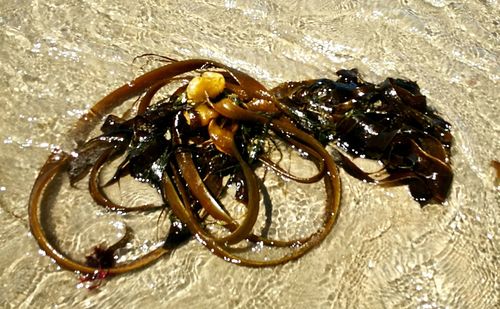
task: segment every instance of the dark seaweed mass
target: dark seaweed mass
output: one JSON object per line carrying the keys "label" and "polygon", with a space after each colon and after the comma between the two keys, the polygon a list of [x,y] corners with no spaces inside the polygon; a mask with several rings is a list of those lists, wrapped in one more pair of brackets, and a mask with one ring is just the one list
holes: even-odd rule
{"label": "dark seaweed mass", "polygon": [[[143,75],[115,90],[96,104],[76,125],[75,138],[79,145],[71,154],[59,150],[54,152],[43,166],[32,190],[29,209],[31,230],[42,249],[62,267],[98,278],[130,271],[150,264],[195,236],[205,246],[216,255],[235,264],[256,267],[278,265],[300,257],[324,239],[333,227],[340,208],[340,183],[337,164],[358,179],[386,186],[407,185],[412,196],[422,205],[432,202],[443,203],[447,197],[453,180],[450,162],[451,126],[429,107],[417,84],[408,80],[389,78],[377,85],[362,80],[357,70],[340,70],[336,80],[323,79],[284,83],[270,90],[247,74],[213,61],[199,59],[179,61],[169,59],[170,63]],[[72,186],[88,177],[89,191],[95,203],[111,211],[134,213],[148,211],[167,213],[171,224],[163,245],[132,261],[116,264],[116,250],[128,243],[130,232],[118,243],[109,247],[96,246],[84,263],[70,258],[49,241],[42,224],[40,207],[45,189],[58,173],[68,173]],[[254,170],[262,165],[288,179],[305,184],[323,181],[326,194],[323,225],[313,234],[297,239],[288,240],[272,239],[254,230],[261,202],[268,191]],[[107,196],[104,189],[128,176],[149,184],[157,190],[164,202],[160,205],[123,206]],[[309,177],[301,177],[288,172],[270,158],[270,148],[278,142],[289,146],[316,165],[317,173]],[[290,248],[289,253],[274,259],[255,259],[240,255],[242,243],[273,247]],[[235,187],[234,199],[245,206],[246,212],[243,217],[235,217],[221,201],[229,186]],[[358,157],[379,161],[382,168],[374,174],[363,170],[353,161]],[[111,115],[111,110],[133,97],[138,98],[134,107],[123,116]],[[100,169],[117,159],[119,163],[112,178],[103,181]],[[87,138],[93,123],[105,117],[100,136]],[[177,85],[171,93],[154,100],[161,88]],[[215,221],[223,229],[222,233],[215,234],[207,227]],[[326,144],[337,146],[329,152],[325,148]]]}
{"label": "dark seaweed mass", "polygon": [[[322,142],[336,141],[337,145],[354,157],[361,157],[381,161],[389,176],[378,183],[408,184],[412,196],[423,205],[432,200],[442,203],[447,197],[452,180],[452,172],[450,166],[450,151],[452,140],[450,125],[427,106],[426,97],[421,94],[419,87],[416,83],[408,80],[388,78],[383,83],[376,85],[363,81],[355,69],[337,71],[339,77],[336,81],[325,79],[284,83],[271,91],[282,105],[284,110],[303,129],[313,133]],[[350,174],[364,180],[375,181],[367,173],[363,173],[349,162],[344,160],[344,166]]]}

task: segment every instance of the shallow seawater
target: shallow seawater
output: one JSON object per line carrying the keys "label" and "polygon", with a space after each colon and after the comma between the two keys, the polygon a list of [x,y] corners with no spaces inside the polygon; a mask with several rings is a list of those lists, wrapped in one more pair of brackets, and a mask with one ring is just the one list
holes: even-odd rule
{"label": "shallow seawater", "polygon": [[[157,1],[70,1],[3,1],[0,5],[0,210],[0,307],[89,307],[148,306],[204,308],[304,308],[491,308],[499,306],[500,274],[499,245],[500,197],[491,160],[500,160],[499,50],[500,42],[500,6],[496,0],[458,2],[445,0],[357,1]],[[453,149],[454,184],[447,204],[422,208],[411,199],[405,187],[383,189],[361,183],[341,172],[343,193],[340,217],[331,234],[318,247],[298,261],[274,268],[252,269],[232,265],[214,256],[194,240],[147,269],[111,279],[96,291],[78,287],[78,275],[60,269],[43,254],[30,234],[27,221],[27,205],[29,193],[39,169],[54,147],[70,150],[73,145],[68,133],[77,119],[98,99],[142,72],[143,62],[133,62],[134,57],[146,53],[156,53],[180,59],[195,58],[215,59],[248,73],[270,87],[284,81],[334,76],[336,69],[358,67],[368,81],[379,82],[389,76],[405,77],[417,81],[429,101],[452,126],[456,140]],[[157,226],[157,215],[134,217],[105,214],[92,204],[84,191],[63,191],[55,199],[51,220],[62,247],[80,257],[90,248],[86,245],[101,242],[100,233],[111,235],[107,240],[113,242],[123,231],[123,223],[132,226],[137,235],[135,243],[145,250],[154,244],[165,227]],[[314,223],[317,214],[310,210],[293,212],[284,210],[278,225],[283,225],[285,233],[294,234],[293,225],[306,217]],[[289,196],[292,205],[306,198],[312,206],[318,200],[302,191]],[[278,179],[283,195],[288,193],[287,185]],[[127,194],[135,203],[143,202],[138,195]],[[130,188],[146,193],[148,188]],[[299,233],[310,232],[306,226]]]}

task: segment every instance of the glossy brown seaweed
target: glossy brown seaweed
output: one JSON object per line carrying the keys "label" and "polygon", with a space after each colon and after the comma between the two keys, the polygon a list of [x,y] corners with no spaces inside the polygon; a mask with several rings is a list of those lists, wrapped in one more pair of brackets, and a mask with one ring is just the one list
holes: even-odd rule
{"label": "glossy brown seaweed", "polygon": [[[324,79],[284,83],[270,90],[247,74],[213,61],[199,59],[180,61],[169,59],[166,65],[143,75],[112,92],[97,103],[79,120],[73,133],[79,146],[70,154],[60,150],[53,152],[41,170],[32,190],[29,206],[30,228],[41,248],[63,268],[98,278],[130,271],[149,265],[194,236],[215,255],[236,264],[254,267],[278,265],[298,258],[322,241],[334,226],[340,208],[340,180],[335,161],[351,175],[364,181],[388,185],[408,185],[412,196],[423,205],[432,201],[444,203],[451,185],[450,149],[452,141],[449,124],[429,108],[416,83],[406,80],[389,78],[377,85],[363,81],[356,70],[339,70],[337,80]],[[127,212],[168,211],[171,224],[163,245],[135,260],[121,264],[115,264],[115,251],[128,241],[129,234],[116,244],[106,248],[98,246],[83,262],[70,258],[49,241],[41,221],[40,205],[47,185],[60,173],[67,173],[72,186],[88,176],[90,194],[95,203],[111,211]],[[262,165],[288,179],[305,184],[323,181],[326,194],[323,225],[313,234],[299,239],[286,240],[274,239],[256,233],[254,226],[258,218],[260,205],[267,191],[255,170]],[[104,187],[120,181],[125,175],[149,184],[160,193],[163,205],[121,206],[106,195]],[[277,142],[288,145],[316,165],[317,173],[308,178],[289,173],[269,156],[269,146]],[[241,242],[258,243],[266,247],[289,247],[289,253],[274,259],[254,259],[238,254]],[[245,206],[246,212],[242,218],[235,218],[220,200],[227,194],[228,184],[237,188],[234,199]],[[358,157],[380,161],[383,167],[383,175],[365,172],[352,161]],[[109,115],[112,109],[137,96],[133,117]],[[103,167],[115,160],[121,160],[112,178],[103,183],[100,173]],[[206,226],[215,220],[226,231],[215,235]],[[154,102],[158,90],[177,85],[171,93]],[[104,117],[100,135],[89,139],[89,132]],[[329,143],[338,148],[329,152],[324,148]]]}

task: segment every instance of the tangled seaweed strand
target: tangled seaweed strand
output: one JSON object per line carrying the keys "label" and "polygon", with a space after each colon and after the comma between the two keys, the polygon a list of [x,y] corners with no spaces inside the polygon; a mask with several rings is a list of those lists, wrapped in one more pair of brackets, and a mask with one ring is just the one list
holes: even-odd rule
{"label": "tangled seaweed strand", "polygon": [[[253,267],[278,265],[299,258],[323,240],[334,226],[340,207],[340,181],[334,157],[352,175],[362,180],[388,185],[408,184],[413,197],[423,204],[431,201],[444,202],[451,184],[450,149],[452,140],[449,124],[429,109],[415,82],[398,79],[388,79],[379,86],[364,82],[356,70],[339,70],[337,82],[326,79],[284,83],[270,90],[247,74],[213,61],[200,59],[177,61],[167,58],[167,64],[143,75],[117,89],[98,102],[78,122],[73,133],[78,145],[72,155],[59,150],[52,153],[42,168],[32,190],[29,203],[29,216],[31,231],[41,248],[63,268],[92,276],[98,279],[135,270],[149,265],[194,236],[214,254],[232,263]],[[47,237],[41,221],[40,205],[47,187],[59,173],[67,173],[72,186],[88,175],[90,195],[96,203],[110,211],[133,212],[169,210],[171,225],[163,245],[132,261],[116,264],[113,253],[127,241],[123,240],[108,248],[96,247],[83,263],[72,259],[58,249]],[[254,169],[261,165],[291,180],[302,183],[323,182],[326,194],[323,225],[310,235],[299,239],[287,240],[271,239],[253,232],[258,217],[263,186]],[[106,195],[104,188],[128,175],[157,189],[163,200],[163,205],[145,205],[130,207],[119,205]],[[317,173],[309,177],[302,177],[288,173],[269,157],[266,145],[279,140],[303,154],[317,166]],[[288,247],[292,252],[276,259],[252,259],[236,254],[242,241],[261,244],[267,247]],[[236,219],[221,203],[227,185],[226,178],[238,188],[234,198],[245,206],[246,212],[242,218]],[[381,161],[387,174],[380,180],[358,168],[350,157],[361,157]],[[139,97],[134,117],[120,117],[107,114],[133,97]],[[100,170],[117,158],[123,158],[110,181],[101,184]],[[180,86],[169,96],[151,104],[158,90],[180,82]],[[87,140],[88,133],[105,116],[100,135]],[[226,232],[213,234],[207,227],[210,220],[215,220]],[[324,147],[328,142],[336,142],[341,151],[332,156]]]}

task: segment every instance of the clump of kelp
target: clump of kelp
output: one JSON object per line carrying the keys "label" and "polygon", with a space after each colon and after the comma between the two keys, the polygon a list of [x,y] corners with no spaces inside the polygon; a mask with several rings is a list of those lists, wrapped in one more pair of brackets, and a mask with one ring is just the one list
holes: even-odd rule
{"label": "clump of kelp", "polygon": [[[351,175],[364,181],[387,185],[408,185],[411,195],[423,205],[432,201],[442,203],[446,199],[451,185],[450,148],[452,141],[450,125],[429,108],[416,83],[406,80],[389,78],[377,85],[363,81],[355,69],[338,71],[338,80],[323,79],[284,83],[273,89],[268,89],[247,74],[211,60],[193,60],[177,61],[170,59],[166,65],[145,74],[117,89],[98,102],[78,122],[74,133],[79,146],[70,154],[59,150],[52,153],[41,170],[32,190],[29,206],[30,228],[41,248],[63,268],[98,278],[130,271],[146,266],[193,237],[216,255],[235,264],[256,267],[278,265],[299,258],[324,239],[333,227],[339,212],[340,200],[340,182],[336,161]],[[70,258],[49,241],[41,223],[40,205],[46,188],[58,173],[68,173],[71,185],[88,176],[90,193],[95,203],[111,211],[123,212],[168,211],[171,224],[163,245],[132,261],[116,264],[115,250],[128,241],[129,233],[118,243],[108,248],[96,247],[84,263]],[[323,223],[315,233],[301,239],[282,240],[256,234],[254,226],[258,218],[263,182],[255,173],[255,169],[262,165],[281,176],[300,183],[324,183],[326,195]],[[119,181],[127,175],[153,186],[162,197],[163,205],[124,206],[116,203],[106,195],[104,188]],[[269,153],[269,146],[278,141],[289,146],[317,166],[317,173],[309,177],[293,175],[273,161]],[[269,247],[289,247],[291,253],[275,259],[253,259],[240,255],[242,241]],[[245,215],[236,218],[220,200],[228,195],[227,185],[235,185],[234,199],[245,206]],[[133,117],[120,117],[109,114],[111,110],[137,96]],[[358,157],[380,161],[383,168],[375,173],[365,172],[352,161]],[[103,182],[100,175],[103,167],[121,159],[111,179]],[[93,126],[104,117],[100,136],[86,139]],[[209,221],[218,223],[225,232],[213,233],[207,227]],[[169,95],[153,100],[160,90],[177,85]],[[326,151],[326,144],[337,144],[337,150]]]}

